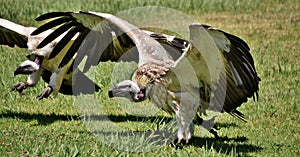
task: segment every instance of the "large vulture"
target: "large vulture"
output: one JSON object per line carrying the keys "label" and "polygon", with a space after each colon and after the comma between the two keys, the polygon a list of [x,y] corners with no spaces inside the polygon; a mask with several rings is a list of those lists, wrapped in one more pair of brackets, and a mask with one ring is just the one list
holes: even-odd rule
{"label": "large vulture", "polygon": [[[118,54],[104,53],[111,47],[111,32],[115,32],[122,49],[130,49],[135,46],[139,57],[137,70],[133,74],[132,79],[123,81],[109,90],[109,97],[126,97],[133,101],[137,102],[145,100],[148,98],[159,108],[168,112],[176,114],[176,118],[178,125],[178,133],[177,131],[178,142],[184,139],[187,143],[193,135],[193,125],[192,121],[198,114],[206,116],[209,110],[220,112],[226,112],[244,121],[244,115],[236,109],[250,97],[257,98],[259,78],[256,72],[253,59],[248,46],[242,39],[230,34],[206,25],[194,24],[190,25],[190,39],[189,41],[161,34],[148,34],[135,26],[113,15],[102,13],[79,11],[81,12],[56,12],[44,14],[36,19],[41,20],[55,19],[38,28],[32,35],[38,34],[56,26],[60,26],[41,43],[37,48],[41,48],[63,33],[68,32],[56,46],[50,55],[50,59],[60,54],[61,49],[67,44],[74,35],[79,35],[64,56],[58,68],[63,68],[68,61],[74,57],[76,61],[73,65],[75,69],[86,55],[87,59],[84,69],[84,71],[88,70],[92,65],[97,65],[101,59],[113,59]],[[178,57],[171,57],[169,50],[163,46],[158,42],[164,42],[183,53]],[[87,40],[88,34],[92,34],[89,41]]]}
{"label": "large vulture", "polygon": [[[29,59],[23,62],[16,69],[13,75],[24,74],[28,74],[28,81],[20,82],[14,85],[13,90],[17,90],[21,93],[24,93],[26,88],[29,87],[35,86],[38,82],[41,76],[45,82],[50,83],[51,79],[51,75],[55,72],[58,63],[60,62],[59,57],[48,59],[50,53],[54,47],[57,43],[65,34],[63,34],[58,38],[53,41],[40,49],[36,48],[40,42],[53,32],[53,30],[48,30],[36,36],[29,35],[37,28],[33,27],[26,27],[4,19],[0,19],[0,45],[7,45],[11,47],[15,47],[26,48],[32,53],[26,57]],[[74,95],[81,93],[92,93],[95,91],[99,91],[100,87],[97,85],[80,71],[81,70],[76,69],[73,73],[63,75],[62,78],[63,79],[61,85],[56,88],[56,95],[58,91],[63,94],[69,95],[73,94]],[[49,92],[50,88],[48,87],[37,97],[40,99],[49,96]],[[73,93],[72,87],[78,86],[84,82],[85,86],[77,89],[81,89],[77,93]],[[65,70],[69,70],[68,68]]]}
{"label": "large vulture", "polygon": [[[196,24],[189,25],[190,33],[190,39],[189,44],[180,58],[174,61],[170,58],[153,61],[149,59],[141,59],[143,57],[148,58],[150,55],[145,55],[140,52],[140,60],[138,68],[134,73],[131,80],[126,80],[121,82],[117,85],[109,90],[109,97],[126,97],[136,102],[142,101],[148,98],[159,108],[168,112],[176,114],[176,118],[178,125],[178,134],[177,132],[178,141],[185,140],[187,143],[193,134],[193,125],[192,121],[198,114],[203,115],[207,115],[208,110],[213,111],[226,112],[242,121],[246,121],[243,114],[236,109],[248,100],[247,98],[253,97],[254,99],[258,97],[258,86],[260,79],[257,75],[252,57],[248,45],[241,39],[225,32],[206,25]],[[166,36],[164,40],[169,40]],[[171,63],[170,65],[165,63]]]}

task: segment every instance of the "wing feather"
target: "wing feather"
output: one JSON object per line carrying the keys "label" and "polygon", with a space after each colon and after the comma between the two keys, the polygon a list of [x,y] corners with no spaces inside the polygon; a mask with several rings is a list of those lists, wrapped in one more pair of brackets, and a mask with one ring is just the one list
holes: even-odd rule
{"label": "wing feather", "polygon": [[[47,30],[54,28],[56,26],[58,26],[66,22],[70,21],[70,17],[61,17],[59,18],[58,18],[47,23],[39,27],[34,31],[30,34],[33,35],[37,35]],[[38,48],[40,48],[44,46],[46,45],[39,44],[42,45]],[[38,21],[37,18],[36,20]]]}
{"label": "wing feather", "polygon": [[[37,47],[37,48],[41,48],[45,46],[49,43],[56,39],[57,37],[61,35],[61,32],[58,31],[62,31],[70,28],[71,23],[72,24],[70,21],[69,25],[67,22],[67,24],[60,27],[53,32],[49,35],[40,43],[39,44]],[[32,33],[31,35],[36,35],[43,32],[56,26],[56,24],[59,25],[65,22],[67,20],[64,18],[61,18],[54,20],[48,23],[50,23],[49,25],[45,25],[47,24],[41,26]],[[58,20],[59,20],[59,22],[55,22]]]}
{"label": "wing feather", "polygon": [[[233,35],[211,27],[207,25],[194,24],[190,26],[190,35],[192,47],[188,50],[177,60],[175,66],[170,70],[175,71],[181,67],[185,67],[182,65],[188,63],[184,60],[188,60],[193,67],[198,79],[204,83],[200,84],[200,93],[203,93],[201,85],[209,86],[208,94],[202,94],[201,98],[207,103],[213,102],[213,106],[209,109],[218,110],[222,107],[222,111],[226,112],[242,121],[246,122],[244,115],[235,108],[239,107],[243,103],[247,101],[247,98],[254,97],[258,92],[258,88],[259,78],[256,72],[253,59],[251,55],[249,46],[241,39]],[[220,75],[215,75],[215,72],[211,71],[215,68],[222,68],[222,66],[215,65],[219,56],[223,62],[225,74],[220,71]],[[189,70],[186,69],[182,75],[186,76]],[[224,98],[220,97],[222,93],[226,93]],[[156,37],[162,40],[163,38],[161,35]],[[200,62],[206,62],[206,66]],[[185,77],[180,83],[184,82]],[[208,33],[202,30],[205,29]],[[212,91],[215,94],[211,94]],[[207,96],[212,98],[206,98]]]}
{"label": "wing feather", "polygon": [[[74,40],[74,42],[73,43],[67,51],[60,64],[59,63],[59,67],[62,67],[70,61],[68,60],[72,60],[71,59],[76,53],[81,44],[85,37],[84,35],[86,34],[82,33]],[[74,34],[74,35],[81,31],[82,31],[81,27],[73,27],[69,32],[70,34]],[[75,67],[73,68],[78,68],[76,67]]]}
{"label": "wing feather", "polygon": [[27,44],[29,35],[35,28],[33,27],[25,27],[21,25],[14,23],[5,19],[1,19],[0,17],[0,44],[3,45],[7,45],[11,47],[17,46],[21,48],[27,48]]}
{"label": "wing feather", "polygon": [[[49,57],[50,59],[55,57],[69,42],[72,38],[76,35],[77,31],[68,31],[64,37],[60,40],[54,48],[52,52]],[[84,31],[82,32],[83,34],[87,33],[89,33]],[[82,36],[80,35],[77,37],[79,38]]]}
{"label": "wing feather", "polygon": [[48,12],[50,13],[46,13],[41,15],[34,20],[38,21],[42,21],[47,20],[54,18],[61,17],[71,17],[70,13],[72,12]]}
{"label": "wing feather", "polygon": [[[243,103],[247,101],[247,98],[254,97],[258,95],[258,90],[259,90],[258,86],[260,79],[257,75],[254,64],[253,56],[250,53],[250,49],[246,42],[238,37],[220,30],[211,27],[205,24],[204,26],[213,38],[221,51],[225,59],[227,80],[227,90],[225,102],[224,106],[224,110],[234,116],[244,121],[244,118],[241,113],[235,110],[238,107]],[[221,45],[226,45],[225,47]]]}
{"label": "wing feather", "polygon": [[[114,32],[117,34],[118,38],[120,44],[128,46],[132,45],[137,47],[139,53],[144,55],[138,55],[140,56],[144,56],[140,58],[139,64],[142,64],[148,61],[159,62],[160,64],[164,64],[169,65],[173,63],[168,54],[159,43],[154,40],[148,35],[136,27],[121,19],[112,15],[108,14],[91,12],[80,11],[78,12],[57,12],[49,13],[42,15],[35,20],[39,21],[44,20],[55,19],[38,28],[32,35],[38,34],[54,27],[58,27],[54,33],[49,35],[45,40],[40,43],[39,48],[44,46],[49,43],[61,34],[71,30],[71,31],[78,30],[79,35],[70,48],[66,54],[64,58],[60,64],[62,66],[71,58],[76,55],[75,61],[79,63],[74,64],[75,68],[76,68],[83,58],[83,56],[88,56],[87,61],[85,67],[85,71],[92,65],[96,65],[100,61],[106,61],[111,58],[115,59],[121,57],[122,53],[114,53],[109,42],[106,46],[104,43],[99,43],[101,40],[101,36],[99,41],[89,41],[83,40],[88,34],[91,30],[99,32],[103,36],[107,36],[108,33]],[[51,54],[51,59],[60,53],[60,52],[70,39],[70,35],[71,36],[76,34],[72,33],[67,35],[69,37],[62,38],[58,43],[59,47],[54,49]],[[84,45],[80,46],[82,43],[85,44],[91,45],[95,44],[104,45],[100,50],[94,51],[91,50],[87,51],[83,50],[79,52],[78,51],[81,47],[86,48]],[[108,40],[112,40],[110,35]],[[103,37],[102,41],[107,40]],[[94,46],[95,48],[99,48],[99,46]],[[101,57],[102,55],[110,57]],[[107,53],[111,53],[109,56]],[[96,58],[100,58],[97,61]],[[108,48],[109,50],[105,49]]]}

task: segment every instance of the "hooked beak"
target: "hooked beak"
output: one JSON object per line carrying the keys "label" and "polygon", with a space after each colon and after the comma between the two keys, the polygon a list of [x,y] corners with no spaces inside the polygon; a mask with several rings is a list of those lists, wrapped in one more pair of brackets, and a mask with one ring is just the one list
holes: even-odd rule
{"label": "hooked beak", "polygon": [[118,97],[124,97],[134,102],[138,102],[142,101],[146,99],[146,95],[143,91],[145,90],[142,90],[137,93],[129,92],[131,91],[118,90],[114,88],[113,88],[109,90],[108,94],[109,98]]}
{"label": "hooked beak", "polygon": [[19,66],[19,67],[15,69],[14,73],[14,77],[15,76],[19,74],[31,74],[36,71],[38,71],[36,69],[29,65],[27,66]]}
{"label": "hooked beak", "polygon": [[116,86],[116,87],[111,88],[108,93],[108,94],[110,98],[117,97],[124,97],[129,99],[131,98],[130,91],[128,88],[124,88],[120,86]]}
{"label": "hooked beak", "polygon": [[20,66],[15,69],[14,74],[14,75],[23,74],[31,74],[39,70],[42,64],[43,60],[43,56],[33,55],[33,56],[31,55],[26,57],[29,57],[30,59],[25,61],[20,64]]}

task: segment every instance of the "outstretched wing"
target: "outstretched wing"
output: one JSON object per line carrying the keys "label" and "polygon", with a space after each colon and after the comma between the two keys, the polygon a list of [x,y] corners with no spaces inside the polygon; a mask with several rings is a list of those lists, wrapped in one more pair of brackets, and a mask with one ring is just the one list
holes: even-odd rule
{"label": "outstretched wing", "polygon": [[175,63],[166,75],[165,78],[167,80],[172,80],[167,88],[171,91],[177,93],[183,93],[187,92],[193,95],[194,100],[200,103],[200,109],[203,113],[207,109],[213,107],[209,104],[217,104],[222,101],[212,95],[211,92],[217,89],[218,82],[222,81],[225,77],[224,68],[220,51],[214,41],[205,28],[198,24],[194,24],[189,26],[190,32],[190,39],[189,44],[185,50],[185,51]]}
{"label": "outstretched wing", "polygon": [[174,72],[167,73],[167,77],[174,77],[175,73],[179,81],[177,87],[181,87],[177,90],[182,90],[181,86],[185,84],[195,89],[200,94],[200,98],[202,102],[203,108],[208,108],[219,111],[225,111],[234,116],[244,121],[245,121],[243,114],[236,110],[242,103],[246,102],[248,97],[257,97],[258,93],[258,84],[260,79],[257,75],[254,65],[254,62],[247,44],[241,39],[228,33],[218,30],[206,25],[194,24],[190,26],[190,40],[192,44],[186,52],[176,61],[174,67],[170,70]]}
{"label": "outstretched wing", "polygon": [[170,57],[163,47],[156,41],[147,34],[135,26],[113,15],[102,13],[80,11],[78,12],[53,12],[42,15],[35,20],[39,21],[53,18],[55,19],[39,27],[39,28],[31,34],[36,35],[54,27],[59,26],[56,30],[47,37],[39,44],[38,49],[49,43],[63,33],[68,32],[57,44],[50,55],[49,59],[53,58],[60,53],[60,52],[70,40],[73,36],[78,35],[77,37],[64,56],[59,66],[60,67],[64,66],[71,58],[75,57],[75,61],[73,65],[73,69],[77,67],[86,55],[87,58],[83,72],[87,71],[92,65],[97,65],[99,61],[118,60],[124,52],[118,53],[117,49],[114,42],[113,35],[116,34],[116,39],[121,48],[127,48],[129,49],[136,46],[139,56],[150,56],[148,57],[139,57],[139,65],[143,64],[148,61],[157,62],[161,64],[170,64]]}
{"label": "outstretched wing", "polygon": [[250,53],[250,49],[248,45],[243,40],[238,37],[220,30],[211,27],[206,25],[203,25],[209,33],[213,38],[226,59],[228,64],[230,68],[230,72],[234,80],[235,85],[240,89],[245,90],[247,98],[248,97],[258,97],[258,93],[259,85],[260,78],[258,76],[254,65],[254,61],[251,54]]}
{"label": "outstretched wing", "polygon": [[23,26],[7,20],[5,19],[1,19],[0,17],[0,44],[3,45],[7,45],[11,47],[17,46],[21,48],[27,48],[27,44],[28,38],[30,34],[36,28],[32,27],[25,27]]}
{"label": "outstretched wing", "polygon": [[237,107],[241,106],[241,104],[247,101],[247,98],[253,97],[254,101],[258,99],[259,83],[260,79],[257,74],[252,56],[250,53],[250,49],[246,42],[238,37],[220,30],[211,27],[206,25],[202,26],[207,30],[214,40],[218,47],[222,53],[223,57],[225,58],[224,63],[226,71],[226,80],[227,84],[226,93],[226,97],[223,109],[227,112],[231,114],[236,117],[243,117],[243,114],[236,110]]}

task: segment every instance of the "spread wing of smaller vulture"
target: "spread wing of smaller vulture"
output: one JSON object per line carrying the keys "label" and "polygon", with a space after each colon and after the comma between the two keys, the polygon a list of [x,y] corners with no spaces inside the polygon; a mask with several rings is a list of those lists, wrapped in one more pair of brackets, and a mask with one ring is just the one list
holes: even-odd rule
{"label": "spread wing of smaller vulture", "polygon": [[[88,57],[84,66],[84,72],[88,70],[91,66],[96,65],[101,61],[111,60],[116,61],[120,56],[119,52],[123,52],[135,47],[138,53],[138,68],[134,73],[131,80],[125,80],[109,90],[109,97],[125,97],[136,102],[142,101],[148,98],[159,108],[171,113],[175,113],[178,126],[177,138],[179,142],[184,139],[187,143],[193,135],[193,125],[192,121],[198,114],[202,115],[206,115],[207,110],[214,110],[222,112],[226,112],[244,121],[244,115],[236,109],[251,97],[256,99],[258,95],[258,85],[260,80],[256,72],[253,59],[250,53],[250,49],[246,43],[241,39],[235,36],[209,26],[198,24],[194,24],[190,25],[190,40],[185,40],[177,38],[171,38],[167,35],[161,34],[148,33],[125,21],[113,15],[102,13],[79,11],[81,12],[55,12],[44,14],[37,18],[38,21],[55,18],[39,28],[31,34],[36,35],[49,29],[51,29],[55,26],[60,26],[39,44],[38,48],[41,48],[66,31],[67,33],[57,44],[51,53],[49,59],[61,55],[61,51],[74,35],[78,35],[67,51],[63,56],[58,68],[62,68],[71,60],[76,60],[71,64],[76,69],[84,57]],[[183,54],[178,57],[172,57],[170,52],[160,43],[166,43]],[[114,46],[114,40],[111,32],[115,33],[117,42],[119,46]],[[117,51],[113,49],[124,49],[121,51]]]}

